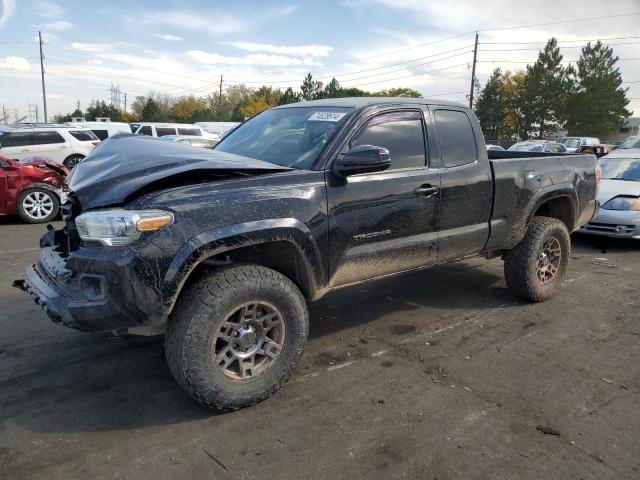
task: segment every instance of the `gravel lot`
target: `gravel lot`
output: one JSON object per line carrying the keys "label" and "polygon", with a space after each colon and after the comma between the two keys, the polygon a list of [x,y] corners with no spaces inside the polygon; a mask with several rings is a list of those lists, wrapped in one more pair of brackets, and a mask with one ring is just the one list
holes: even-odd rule
{"label": "gravel lot", "polygon": [[575,237],[569,274],[561,294],[547,303],[531,305],[519,301],[506,290],[500,260],[470,260],[336,292],[311,307],[311,337],[300,368],[289,383],[274,397],[254,407],[222,415],[199,408],[174,382],[164,362],[161,339],[132,340],[79,333],[51,323],[26,295],[9,285],[38,254],[37,241],[45,227],[20,224],[12,219],[0,219],[0,431],[0,479],[129,478],[133,479],[196,478],[235,479],[270,478],[571,479],[640,479],[640,317],[639,302],[640,243]]}

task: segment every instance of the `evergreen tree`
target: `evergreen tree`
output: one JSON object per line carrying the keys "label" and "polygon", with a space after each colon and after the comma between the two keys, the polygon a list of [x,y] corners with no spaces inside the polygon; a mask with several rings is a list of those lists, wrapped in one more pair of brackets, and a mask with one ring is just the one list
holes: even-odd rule
{"label": "evergreen tree", "polygon": [[300,96],[298,93],[294,92],[292,88],[288,87],[285,91],[280,97],[279,102],[278,100],[278,105],[284,105],[292,103],[295,103],[300,101]]}
{"label": "evergreen tree", "polygon": [[303,100],[312,100],[317,98],[321,90],[321,87],[319,83],[314,81],[310,72],[305,77],[301,86],[301,96]]}
{"label": "evergreen tree", "polygon": [[605,136],[615,131],[631,113],[626,108],[629,102],[626,96],[627,89],[621,88],[622,82],[621,75],[617,66],[618,57],[614,55],[612,49],[599,41],[593,45],[589,42],[582,50],[580,57],[577,63],[577,91],[571,98],[569,109],[570,114],[567,126],[570,135],[599,136]]}
{"label": "evergreen tree", "polygon": [[479,121],[483,132],[487,139],[496,139],[500,138],[506,118],[506,110],[503,97],[503,88],[502,77],[500,68],[496,68],[491,75],[477,98],[474,110]]}
{"label": "evergreen tree", "polygon": [[332,79],[324,88],[321,95],[322,98],[337,98],[341,96],[341,91],[342,89],[338,81],[333,77]]}
{"label": "evergreen tree", "polygon": [[539,53],[538,59],[532,66],[528,65],[522,98],[524,119],[522,131],[525,137],[535,133],[539,139],[552,134],[564,127],[567,117],[568,100],[572,92],[574,83],[572,77],[574,72],[572,67],[563,67],[562,62],[562,57],[556,38],[551,38],[547,43],[543,51]]}

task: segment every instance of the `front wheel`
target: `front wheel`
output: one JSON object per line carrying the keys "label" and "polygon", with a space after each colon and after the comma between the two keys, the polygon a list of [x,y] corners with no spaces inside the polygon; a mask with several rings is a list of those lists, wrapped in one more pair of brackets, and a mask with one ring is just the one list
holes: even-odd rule
{"label": "front wheel", "polygon": [[59,200],[56,194],[49,190],[42,188],[28,188],[21,193],[18,199],[17,208],[17,213],[22,220],[28,223],[43,223],[51,221],[57,216],[59,209]]}
{"label": "front wheel", "polygon": [[567,270],[571,246],[569,233],[564,223],[557,219],[543,216],[535,216],[532,221],[522,241],[505,255],[504,273],[508,288],[516,295],[527,300],[538,302],[549,299],[558,292]]}
{"label": "front wheel", "polygon": [[260,266],[248,265],[234,267],[208,274],[186,288],[182,294],[169,321],[165,342],[165,353],[170,370],[180,385],[193,397],[206,406],[223,410],[234,410],[266,399],[288,380],[299,361],[308,335],[308,315],[304,298],[297,287],[288,278],[273,270]]}

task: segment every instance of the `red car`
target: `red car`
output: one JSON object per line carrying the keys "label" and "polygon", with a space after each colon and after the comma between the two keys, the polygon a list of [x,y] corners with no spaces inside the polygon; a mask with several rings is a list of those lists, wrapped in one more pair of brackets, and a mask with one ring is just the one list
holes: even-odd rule
{"label": "red car", "polygon": [[30,157],[21,161],[11,160],[0,156],[0,215],[17,215],[27,223],[41,223],[50,221],[57,216],[60,204],[64,200],[66,188],[64,182],[70,171],[63,165],[43,157]]}

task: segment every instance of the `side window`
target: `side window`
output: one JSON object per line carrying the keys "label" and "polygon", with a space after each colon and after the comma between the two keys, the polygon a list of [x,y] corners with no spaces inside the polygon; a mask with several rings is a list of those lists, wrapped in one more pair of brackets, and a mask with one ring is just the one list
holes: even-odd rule
{"label": "side window", "polygon": [[371,119],[352,142],[350,146],[361,145],[372,145],[389,149],[391,164],[390,169],[421,167],[426,166],[426,155],[423,128],[422,115],[418,112],[396,112],[379,115]]}
{"label": "side window", "polygon": [[45,131],[43,132],[36,132],[35,135],[36,143],[40,145],[45,144],[54,144],[65,143],[65,140],[60,133],[53,131]]}
{"label": "side window", "polygon": [[160,137],[168,135],[175,135],[176,133],[176,129],[172,127],[156,127],[156,132],[158,137]]}
{"label": "side window", "polygon": [[93,129],[92,131],[100,141],[107,139],[109,137],[108,132],[107,130],[103,130]]}
{"label": "side window", "polygon": [[477,160],[477,150],[475,137],[473,131],[472,125],[468,117],[464,112],[451,110],[435,110],[435,117],[443,162],[445,167],[454,167],[466,164],[471,163]]}
{"label": "side window", "polygon": [[15,132],[2,137],[2,140],[0,141],[2,148],[11,147],[29,146],[35,144],[33,133],[29,132]]}
{"label": "side window", "polygon": [[151,126],[146,125],[148,126],[143,126],[136,132],[139,134],[144,135],[153,136]]}
{"label": "side window", "polygon": [[178,127],[177,132],[178,130],[178,135],[197,136],[201,136],[202,134],[200,129],[194,128],[183,127],[183,128]]}

